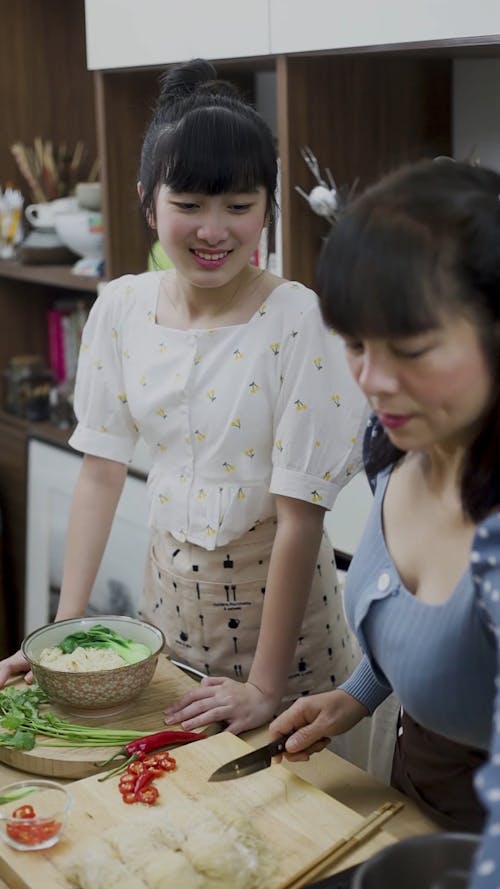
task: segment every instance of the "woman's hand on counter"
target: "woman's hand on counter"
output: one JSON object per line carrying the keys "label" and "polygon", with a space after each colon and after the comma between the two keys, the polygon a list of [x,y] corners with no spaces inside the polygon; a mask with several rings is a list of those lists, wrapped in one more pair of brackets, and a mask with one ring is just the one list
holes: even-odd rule
{"label": "woman's hand on counter", "polygon": [[270,723],[269,732],[272,739],[293,732],[287,741],[285,755],[287,759],[294,761],[308,760],[311,754],[318,752],[327,746],[333,736],[345,733],[365,717],[370,715],[366,707],[350,695],[340,689],[301,698]]}
{"label": "woman's hand on counter", "polygon": [[21,673],[25,673],[24,680],[30,684],[33,682],[33,675],[26,660],[20,651],[19,651],[0,662],[0,687],[4,686],[8,680],[17,674]]}
{"label": "woman's hand on counter", "polygon": [[225,722],[228,730],[236,734],[258,727],[268,722],[276,710],[276,701],[270,699],[259,689],[249,682],[243,683],[224,677],[205,677],[198,687],[188,692],[175,704],[165,711],[165,724],[181,724],[184,729],[191,730],[216,722]]}

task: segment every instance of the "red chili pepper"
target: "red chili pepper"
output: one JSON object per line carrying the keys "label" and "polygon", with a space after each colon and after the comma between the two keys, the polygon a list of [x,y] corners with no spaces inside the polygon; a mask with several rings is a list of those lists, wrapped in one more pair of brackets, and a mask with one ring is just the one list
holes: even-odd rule
{"label": "red chili pepper", "polygon": [[206,738],[207,734],[200,732],[193,732],[177,730],[166,730],[132,740],[107,760],[98,766],[103,767],[110,763],[120,756],[126,757],[126,760],[117,768],[109,772],[97,780],[101,782],[123,770],[130,762],[143,759],[144,754],[163,747],[188,743]]}
{"label": "red chili pepper", "polygon": [[155,776],[152,771],[146,770],[138,776],[135,782],[133,790],[134,794],[137,796],[140,790],[142,789],[152,782]]}

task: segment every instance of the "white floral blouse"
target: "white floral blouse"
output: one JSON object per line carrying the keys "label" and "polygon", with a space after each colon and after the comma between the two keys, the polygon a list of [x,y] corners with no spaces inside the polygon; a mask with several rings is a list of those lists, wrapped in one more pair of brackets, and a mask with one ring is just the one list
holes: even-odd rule
{"label": "white floral blouse", "polygon": [[247,323],[211,329],[180,330],[162,327],[155,320],[162,272],[150,272],[135,276],[125,276],[106,285],[92,309],[82,337],[75,393],[75,411],[79,423],[69,443],[81,452],[129,463],[140,435],[151,448],[152,466],[148,479],[151,527],[167,530],[180,541],[188,541],[210,550],[238,538],[257,523],[275,515],[274,494],[286,495],[331,508],[339,490],[361,466],[361,442],[366,415],[364,401],[347,368],[342,340],[323,325],[315,293],[296,282],[282,282]]}

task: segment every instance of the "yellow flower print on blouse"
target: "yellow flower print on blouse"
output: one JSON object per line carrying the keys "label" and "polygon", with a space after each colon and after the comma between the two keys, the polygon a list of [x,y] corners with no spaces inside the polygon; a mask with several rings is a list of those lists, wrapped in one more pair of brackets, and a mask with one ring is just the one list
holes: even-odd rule
{"label": "yellow flower print on blouse", "polygon": [[160,418],[164,419],[167,417],[167,412],[165,408],[163,407],[158,407],[155,412],[157,416],[162,417]]}
{"label": "yellow flower print on blouse", "polygon": [[114,340],[118,339],[118,331],[113,327],[111,332],[111,336]]}
{"label": "yellow flower print on blouse", "polygon": [[199,353],[197,353],[194,358],[193,361],[194,365],[198,365],[201,361],[203,356]]}
{"label": "yellow flower print on blouse", "polygon": [[130,354],[129,350],[123,350],[122,354],[125,359],[130,359]]}
{"label": "yellow flower print on blouse", "polygon": [[165,453],[168,449],[168,445],[165,444],[161,442],[157,442],[157,444],[156,446],[159,451],[163,453]]}
{"label": "yellow flower print on blouse", "polygon": [[216,531],[211,525],[207,525],[205,531],[205,535],[206,537],[210,537],[214,536],[217,532]]}
{"label": "yellow flower print on blouse", "polygon": [[261,387],[254,381],[252,381],[249,385],[249,389],[252,394],[254,394],[260,391]]}
{"label": "yellow flower print on blouse", "polygon": [[[195,430],[195,435],[198,441],[204,441],[206,438],[206,434],[202,432],[199,430]],[[189,444],[189,439],[187,435],[186,438]]]}
{"label": "yellow flower print on blouse", "polygon": [[140,431],[138,423],[135,421],[133,421],[132,425],[134,430],[137,432],[139,432]]}
{"label": "yellow flower print on blouse", "polygon": [[241,429],[241,423],[240,418],[235,418],[231,423],[230,425],[235,428]]}
{"label": "yellow flower print on blouse", "polygon": [[281,439],[277,439],[275,443],[275,446],[278,451],[283,452],[284,447]]}
{"label": "yellow flower print on blouse", "polygon": [[250,447],[251,448],[247,448],[244,452],[244,455],[248,457],[252,458],[255,456],[255,452],[254,448]]}
{"label": "yellow flower print on blouse", "polygon": [[327,471],[323,474],[322,479],[325,480],[330,480],[331,476],[331,475],[330,471]]}
{"label": "yellow flower print on blouse", "polygon": [[280,348],[280,344],[279,342],[276,342],[269,344],[269,347],[275,356],[279,355]]}
{"label": "yellow flower print on blouse", "polygon": [[141,375],[139,378],[139,384],[143,387],[145,387],[147,385],[147,381],[144,375]]}
{"label": "yellow flower print on blouse", "polygon": [[221,464],[227,473],[231,473],[231,472],[235,471],[235,465],[228,462],[229,461],[225,461]]}
{"label": "yellow flower print on blouse", "polygon": [[147,321],[151,323],[155,322],[155,312],[151,310],[150,309],[147,313],[146,318],[147,316]]}
{"label": "yellow flower print on blouse", "polygon": [[244,488],[239,487],[237,493],[237,499],[242,500],[246,499],[246,495],[243,489]]}
{"label": "yellow flower print on blouse", "polygon": [[206,395],[211,402],[214,402],[216,399],[216,392],[214,389],[210,389],[212,390],[207,391]]}
{"label": "yellow flower print on blouse", "polygon": [[162,493],[158,493],[158,498],[161,504],[165,504],[169,502],[169,497],[166,495]]}
{"label": "yellow flower print on blouse", "polygon": [[321,356],[317,356],[313,361],[314,366],[320,371],[323,367],[323,360]]}
{"label": "yellow flower print on blouse", "polygon": [[117,398],[122,404],[126,404],[127,402],[127,397],[126,393],[118,393]]}
{"label": "yellow flower print on blouse", "polygon": [[109,430],[108,429],[106,426],[101,426],[100,428],[100,432],[105,434],[108,433]]}
{"label": "yellow flower print on blouse", "polygon": [[339,407],[341,402],[340,397],[338,394],[331,396],[331,400],[335,405],[335,406]]}
{"label": "yellow flower print on blouse", "polygon": [[315,490],[311,492],[311,498],[312,502],[317,503],[318,503],[322,502],[323,498],[316,490]]}
{"label": "yellow flower print on blouse", "polygon": [[94,367],[99,371],[103,369],[104,365],[103,361],[101,359],[97,359],[94,363]]}
{"label": "yellow flower print on blouse", "polygon": [[302,411],[307,410],[307,404],[302,401],[298,398],[294,403],[297,411]]}
{"label": "yellow flower print on blouse", "polygon": [[168,351],[168,349],[167,345],[163,342],[162,341],[159,345],[159,351],[162,353],[164,353]]}
{"label": "yellow flower print on blouse", "polygon": [[235,349],[233,352],[233,356],[234,360],[239,360],[243,359],[244,355],[243,354],[239,349]]}
{"label": "yellow flower print on blouse", "polygon": [[208,496],[206,491],[204,489],[200,488],[198,491],[197,495],[196,495],[198,500],[205,500],[207,497]]}

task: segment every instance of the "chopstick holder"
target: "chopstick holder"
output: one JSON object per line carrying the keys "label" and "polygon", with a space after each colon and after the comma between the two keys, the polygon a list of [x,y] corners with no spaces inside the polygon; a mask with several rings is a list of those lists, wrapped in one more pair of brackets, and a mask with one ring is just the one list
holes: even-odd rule
{"label": "chopstick holder", "polygon": [[369,815],[355,828],[347,834],[334,842],[331,846],[287,880],[279,885],[276,889],[299,889],[321,874],[333,865],[341,858],[346,855],[380,829],[381,825],[394,815],[405,805],[401,802],[387,802]]}

